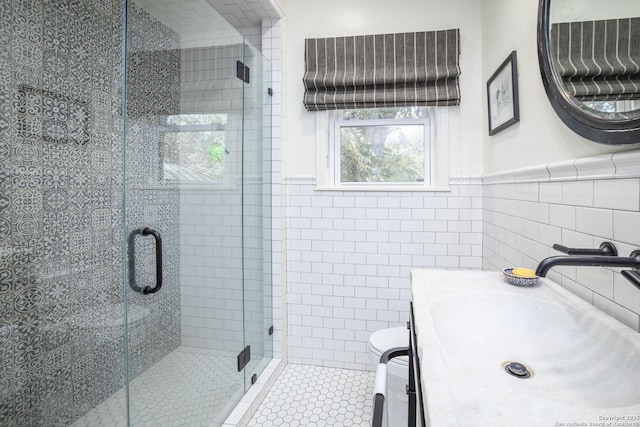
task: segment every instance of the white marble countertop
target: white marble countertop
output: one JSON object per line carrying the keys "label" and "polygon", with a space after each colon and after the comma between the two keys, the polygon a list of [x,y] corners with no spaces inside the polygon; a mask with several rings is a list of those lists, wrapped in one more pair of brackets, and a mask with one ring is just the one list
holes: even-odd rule
{"label": "white marble countertop", "polygon": [[[553,427],[576,425],[583,426],[640,426],[640,356],[640,335],[596,309],[551,281],[543,279],[534,287],[519,287],[508,284],[501,272],[415,269],[411,273],[411,285],[425,405],[430,427],[508,426]],[[503,371],[502,360],[518,358],[518,346],[532,343],[529,353],[540,359],[531,361],[534,376],[527,379],[514,378]],[[485,326],[489,329],[525,330],[526,339],[512,340],[496,331],[481,331]],[[565,346],[563,332],[569,338]],[[570,323],[573,329],[559,323]]]}

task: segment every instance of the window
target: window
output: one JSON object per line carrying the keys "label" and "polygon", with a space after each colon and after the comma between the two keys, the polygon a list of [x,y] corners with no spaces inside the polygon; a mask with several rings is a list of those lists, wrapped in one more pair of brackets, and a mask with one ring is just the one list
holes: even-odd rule
{"label": "window", "polygon": [[334,185],[348,184],[353,185],[365,184],[403,185],[429,185],[431,181],[430,129],[427,109],[419,107],[342,110],[334,112],[332,138],[330,150],[333,161]]}
{"label": "window", "polygon": [[584,105],[597,111],[605,113],[623,113],[633,111],[640,107],[640,100],[635,100],[627,100],[595,101],[583,101]]}
{"label": "window", "polygon": [[316,190],[361,191],[448,191],[449,173],[449,115],[452,110],[455,119],[458,114],[458,107],[402,107],[398,108],[357,109],[316,112]]}
{"label": "window", "polygon": [[[459,74],[460,34],[458,29],[325,38],[305,39],[304,108],[316,114],[316,158],[315,181],[317,190],[416,191],[449,191],[448,182],[449,109],[460,104]],[[459,129],[452,128],[455,138]]]}
{"label": "window", "polygon": [[207,183],[222,184],[229,174],[228,149],[225,143],[225,129],[227,122],[227,114],[189,114],[169,116],[167,120],[167,131],[163,133],[161,155],[161,172],[163,180],[198,183]]}

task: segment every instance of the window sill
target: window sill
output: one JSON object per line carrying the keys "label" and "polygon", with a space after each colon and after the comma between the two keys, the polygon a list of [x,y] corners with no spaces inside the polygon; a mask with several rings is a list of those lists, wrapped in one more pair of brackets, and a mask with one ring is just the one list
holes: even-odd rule
{"label": "window sill", "polygon": [[337,191],[360,192],[449,192],[451,191],[450,187],[433,187],[421,186],[399,185],[378,186],[366,185],[358,186],[360,185],[352,186],[345,185],[343,186],[317,186],[313,189],[316,191]]}
{"label": "window sill", "polygon": [[178,189],[185,191],[195,191],[218,192],[235,192],[239,191],[239,186],[230,184],[217,184],[209,183],[195,182],[175,181]]}

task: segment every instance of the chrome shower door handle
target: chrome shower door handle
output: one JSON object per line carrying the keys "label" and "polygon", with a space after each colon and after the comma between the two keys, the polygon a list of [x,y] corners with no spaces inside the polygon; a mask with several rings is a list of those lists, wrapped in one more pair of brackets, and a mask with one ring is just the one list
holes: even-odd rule
{"label": "chrome shower door handle", "polygon": [[[129,275],[129,284],[132,290],[145,294],[152,294],[157,292],[161,289],[163,282],[163,271],[162,267],[163,263],[162,246],[162,239],[159,232],[148,227],[145,228],[134,230],[129,234],[128,243],[129,261],[128,259]],[[144,288],[137,285],[135,277],[135,236],[139,234],[145,236],[153,235],[155,242],[156,281],[155,287],[145,286]]]}

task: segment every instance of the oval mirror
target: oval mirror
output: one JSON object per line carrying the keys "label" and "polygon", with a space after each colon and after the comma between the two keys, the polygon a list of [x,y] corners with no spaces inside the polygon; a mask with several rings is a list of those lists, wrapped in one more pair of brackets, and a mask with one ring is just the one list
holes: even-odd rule
{"label": "oval mirror", "polygon": [[607,144],[631,144],[640,143],[640,0],[540,0],[538,16],[538,54],[543,82],[547,95],[554,109],[563,122],[578,134],[596,142]]}

